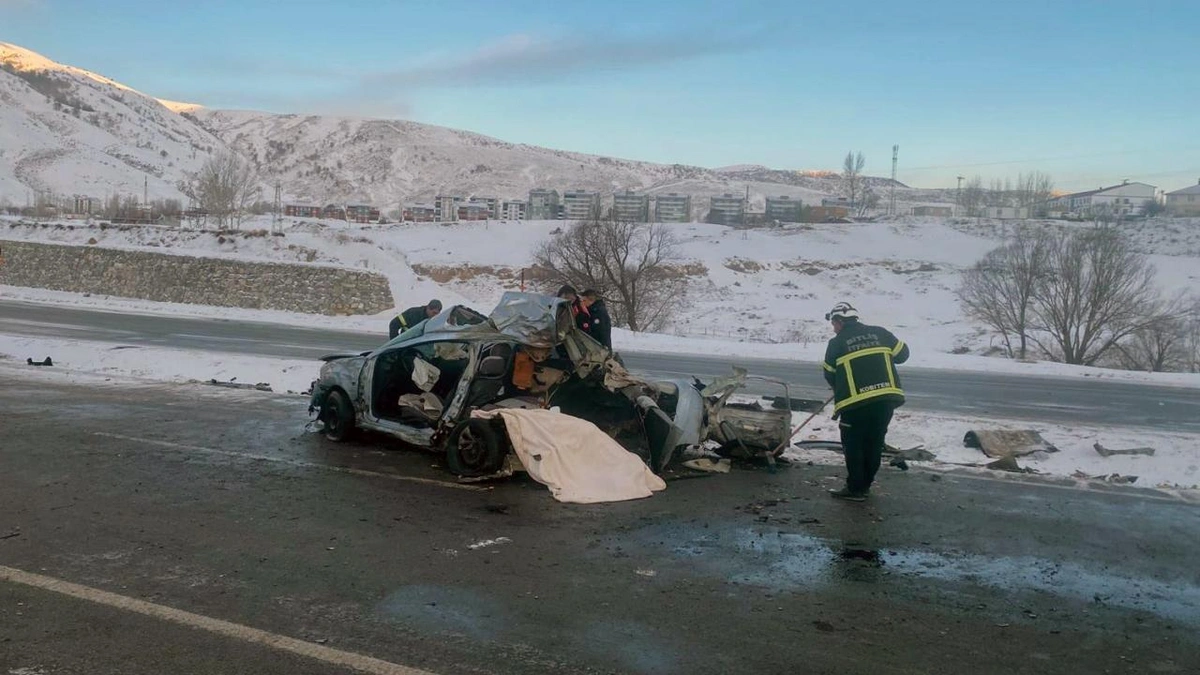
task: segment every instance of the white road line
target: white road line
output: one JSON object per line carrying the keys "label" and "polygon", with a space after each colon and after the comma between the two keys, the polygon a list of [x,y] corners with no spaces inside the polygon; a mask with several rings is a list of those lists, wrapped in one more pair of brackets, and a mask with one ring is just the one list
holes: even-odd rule
{"label": "white road line", "polygon": [[148,439],[104,432],[92,432],[97,436],[172,449],[218,455],[241,459],[265,461],[299,467],[316,469],[347,474],[383,478],[393,480],[417,483],[470,491],[482,492],[490,490],[490,488],[438,480],[329,465],[264,455],[235,452],[158,440]]}
{"label": "white road line", "polygon": [[210,632],[249,643],[258,644],[323,662],[377,675],[434,675],[429,671],[425,671],[272,633],[258,629],[173,608],[5,566],[0,566],[0,580],[48,591]]}

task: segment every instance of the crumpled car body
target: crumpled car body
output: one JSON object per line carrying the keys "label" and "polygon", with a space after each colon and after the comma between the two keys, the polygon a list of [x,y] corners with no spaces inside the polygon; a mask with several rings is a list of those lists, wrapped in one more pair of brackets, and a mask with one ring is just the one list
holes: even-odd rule
{"label": "crumpled car body", "polygon": [[[385,434],[414,446],[446,453],[449,470],[464,476],[480,476],[498,471],[505,453],[503,431],[482,426],[488,423],[471,417],[471,410],[501,407],[558,407],[562,412],[591,421],[660,472],[679,448],[715,439],[724,444],[738,423],[738,414],[726,401],[746,381],[744,370],[704,390],[689,380],[650,381],[629,373],[609,350],[576,327],[568,302],[541,294],[508,292],[488,317],[459,304],[413,327],[372,352],[328,355],[313,386],[309,410],[330,439],[341,440],[359,428]],[[788,418],[761,433],[764,446],[786,439]]]}

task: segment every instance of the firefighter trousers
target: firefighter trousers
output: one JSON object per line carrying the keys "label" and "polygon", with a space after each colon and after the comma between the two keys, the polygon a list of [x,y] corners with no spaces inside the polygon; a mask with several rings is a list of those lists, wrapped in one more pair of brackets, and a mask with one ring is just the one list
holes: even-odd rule
{"label": "firefighter trousers", "polygon": [[840,416],[839,425],[847,472],[846,488],[855,493],[867,493],[880,467],[888,428],[894,412],[894,406],[888,402],[868,403],[868,404],[842,412]]}

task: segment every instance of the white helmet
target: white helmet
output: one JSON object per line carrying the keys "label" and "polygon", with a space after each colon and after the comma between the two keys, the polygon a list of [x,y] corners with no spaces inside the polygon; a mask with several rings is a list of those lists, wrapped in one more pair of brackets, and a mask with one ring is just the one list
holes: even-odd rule
{"label": "white helmet", "polygon": [[825,320],[828,321],[835,319],[847,320],[852,319],[858,319],[858,312],[853,306],[846,302],[838,302],[831,310],[825,314]]}

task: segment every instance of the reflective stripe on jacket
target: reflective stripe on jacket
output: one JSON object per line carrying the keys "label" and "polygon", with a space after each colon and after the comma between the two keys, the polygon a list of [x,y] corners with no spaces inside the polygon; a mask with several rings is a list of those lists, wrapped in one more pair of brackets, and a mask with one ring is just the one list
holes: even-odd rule
{"label": "reflective stripe on jacket", "polygon": [[830,340],[823,364],[825,379],[834,390],[835,414],[870,402],[886,401],[895,407],[904,404],[904,394],[895,364],[905,362],[910,354],[906,344],[884,328],[862,324],[856,321],[846,322],[840,333]]}

